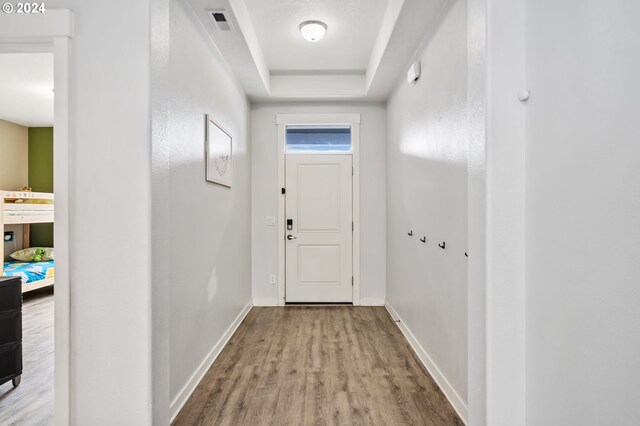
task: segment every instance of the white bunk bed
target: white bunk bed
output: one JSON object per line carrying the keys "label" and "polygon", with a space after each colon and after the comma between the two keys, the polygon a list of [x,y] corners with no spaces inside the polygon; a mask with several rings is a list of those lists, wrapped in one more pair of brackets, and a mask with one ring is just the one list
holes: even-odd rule
{"label": "white bunk bed", "polygon": [[[23,225],[23,240],[25,249],[29,247],[30,231],[30,225],[36,223],[54,223],[54,194],[47,193],[16,191],[0,191],[0,228],[4,237],[5,225]],[[48,277],[40,280],[23,283],[22,288],[23,293],[29,291],[49,286],[54,284],[54,277]],[[0,276],[4,276],[4,238],[3,242],[0,246]]]}

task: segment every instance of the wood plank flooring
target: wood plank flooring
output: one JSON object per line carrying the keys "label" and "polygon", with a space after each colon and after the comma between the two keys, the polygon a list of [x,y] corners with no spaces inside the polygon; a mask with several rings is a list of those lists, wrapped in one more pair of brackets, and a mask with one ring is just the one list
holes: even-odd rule
{"label": "wood plank flooring", "polygon": [[23,372],[21,384],[15,389],[10,381],[0,386],[0,425],[52,425],[54,421],[54,298],[51,289],[38,290],[34,296],[25,296],[23,303]]}
{"label": "wood plank flooring", "polygon": [[254,307],[243,322],[175,420],[174,425],[423,425],[459,425],[463,424],[434,381],[421,364],[384,307],[294,307],[276,308]]}

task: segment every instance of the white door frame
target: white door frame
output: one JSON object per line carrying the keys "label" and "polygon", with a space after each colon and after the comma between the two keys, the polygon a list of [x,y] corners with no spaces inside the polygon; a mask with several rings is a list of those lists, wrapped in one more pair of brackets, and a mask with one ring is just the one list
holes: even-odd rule
{"label": "white door frame", "polygon": [[69,250],[69,128],[69,62],[71,39],[73,35],[73,13],[68,10],[48,10],[43,14],[25,15],[0,13],[0,52],[25,53],[52,52],[54,60],[54,86],[55,90],[54,105],[54,182],[55,204],[54,243],[56,250],[56,259],[54,333],[55,368],[54,377],[55,425],[67,425],[70,421],[70,299]]}
{"label": "white door frame", "polygon": [[353,235],[353,275],[354,279],[353,290],[353,305],[360,305],[360,208],[359,157],[360,113],[345,113],[343,114],[276,114],[276,121],[278,132],[278,180],[277,184],[278,204],[277,220],[278,274],[277,299],[280,306],[285,305],[285,226],[284,222],[285,204],[285,197],[281,192],[281,188],[285,188],[285,159],[286,125],[351,125],[352,158],[353,174],[352,187],[353,207],[352,211],[354,224]]}

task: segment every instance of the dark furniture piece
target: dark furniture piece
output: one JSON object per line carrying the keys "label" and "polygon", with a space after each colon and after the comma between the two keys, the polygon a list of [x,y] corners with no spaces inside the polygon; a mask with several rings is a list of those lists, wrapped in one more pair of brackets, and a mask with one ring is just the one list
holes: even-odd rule
{"label": "dark furniture piece", "polygon": [[0,277],[0,386],[10,380],[15,388],[20,384],[22,371],[22,296],[21,289],[22,283],[20,277]]}

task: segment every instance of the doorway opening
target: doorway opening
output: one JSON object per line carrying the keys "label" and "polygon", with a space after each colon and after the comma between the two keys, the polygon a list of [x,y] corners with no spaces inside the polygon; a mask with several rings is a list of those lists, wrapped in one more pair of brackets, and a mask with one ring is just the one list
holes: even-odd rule
{"label": "doorway opening", "polygon": [[279,140],[278,147],[278,189],[280,196],[278,207],[278,304],[295,303],[348,303],[359,305],[360,282],[359,251],[359,114],[297,114],[293,115],[279,114],[277,118]]}
{"label": "doorway opening", "polygon": [[0,53],[0,115],[0,221],[4,239],[0,249],[0,289],[2,293],[0,311],[0,424],[15,424],[28,422],[54,423],[54,290],[55,286],[54,221],[54,172],[53,165],[54,139],[54,84],[53,55],[49,52],[33,53]]}
{"label": "doorway opening", "polygon": [[[0,54],[38,55],[45,54],[51,58],[52,84],[32,89],[45,93],[53,99],[52,125],[46,130],[35,131],[33,135],[34,145],[39,154],[43,154],[43,148],[48,147],[53,156],[39,155],[35,160],[48,159],[51,168],[46,174],[42,163],[27,164],[38,176],[29,177],[24,191],[16,191],[3,199],[4,205],[13,204],[8,210],[30,212],[19,219],[12,216],[9,221],[22,220],[21,224],[32,223],[53,223],[53,231],[50,225],[43,227],[36,237],[34,227],[27,227],[27,236],[22,232],[23,239],[40,246],[48,239],[49,245],[53,234],[55,266],[52,271],[45,271],[41,284],[48,283],[52,277],[55,281],[53,298],[42,304],[44,299],[37,298],[29,309],[36,319],[38,312],[50,315],[49,338],[53,353],[46,354],[51,358],[52,378],[46,381],[51,390],[46,409],[33,403],[45,399],[36,393],[30,397],[31,403],[23,413],[31,422],[69,424],[69,392],[70,366],[69,359],[70,321],[69,237],[69,55],[73,28],[73,15],[70,11],[60,9],[24,19],[16,14],[3,14],[0,18]],[[36,380],[39,375],[35,368],[39,357],[46,356],[35,348],[35,363],[29,364],[25,353],[20,385],[11,392],[16,395],[24,391],[36,381],[27,376],[34,374]],[[30,324],[22,323],[20,328],[24,337],[36,337],[26,327]],[[52,255],[40,250],[35,254],[33,261],[41,260]],[[26,286],[18,280],[18,293],[25,288],[32,289],[38,285]],[[50,285],[43,285],[43,293]],[[32,185],[32,192],[27,190]],[[7,396],[3,401],[10,401]],[[53,182],[49,181],[53,174]]]}

